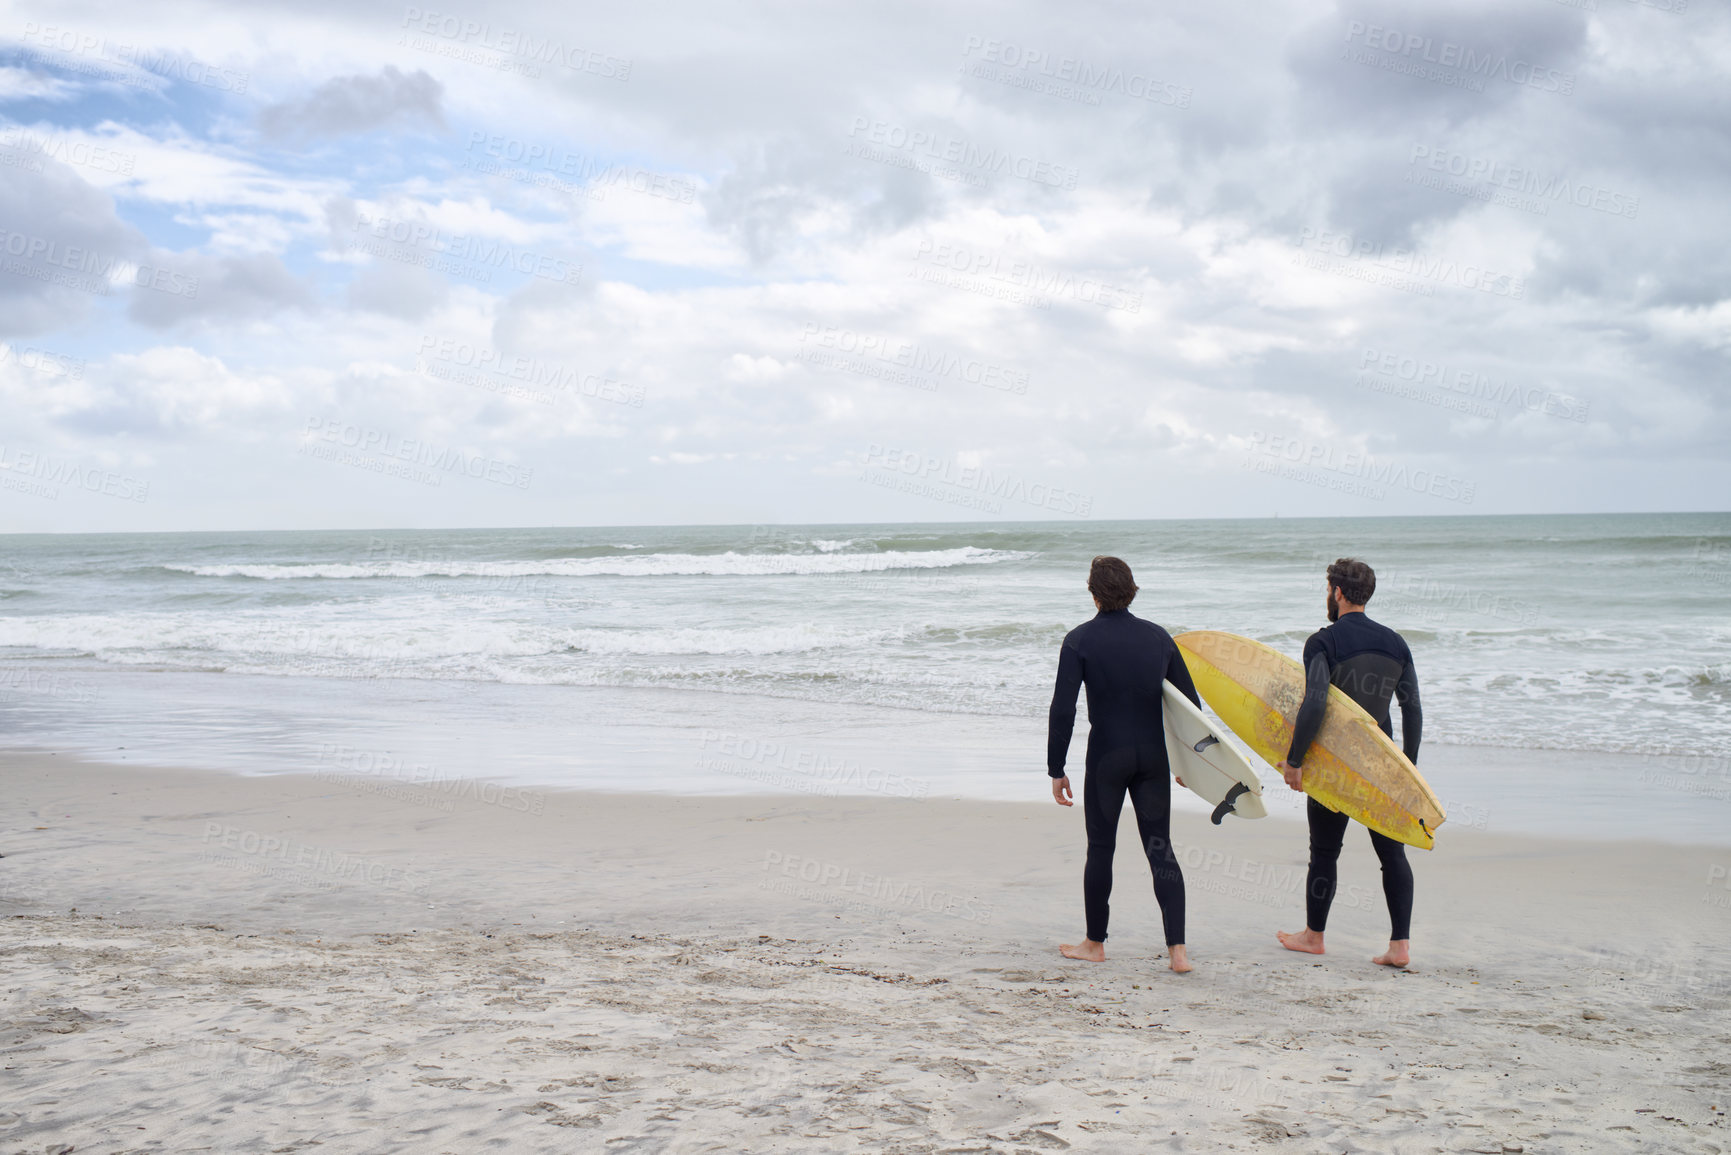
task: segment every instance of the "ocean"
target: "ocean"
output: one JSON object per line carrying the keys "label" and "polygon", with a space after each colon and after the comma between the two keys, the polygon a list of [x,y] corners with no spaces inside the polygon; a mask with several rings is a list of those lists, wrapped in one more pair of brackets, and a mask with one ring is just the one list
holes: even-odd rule
{"label": "ocean", "polygon": [[[1247,634],[1294,656],[1324,619],[1324,567],[1337,556],[1362,557],[1379,575],[1369,613],[1408,638],[1421,680],[1427,746],[1621,756],[1699,805],[1731,800],[1731,514],[1340,519],[62,535],[0,537],[0,741],[106,758],[272,771],[306,769],[307,751],[339,746],[385,753],[407,744],[469,774],[564,785],[702,791],[714,784],[678,752],[656,772],[622,778],[568,746],[573,727],[640,726],[653,747],[658,717],[683,718],[698,735],[749,731],[767,743],[793,718],[808,745],[833,732],[869,736],[890,760],[902,728],[928,743],[1019,743],[973,777],[954,769],[968,758],[939,757],[943,791],[997,798],[1041,762],[1044,718],[1061,638],[1094,611],[1084,586],[1089,558],[1105,552],[1126,558],[1142,588],[1132,611],[1177,632],[1198,627]],[[452,719],[467,718],[459,745],[500,754],[466,761],[453,751]],[[734,774],[727,789],[779,788]],[[609,752],[629,764],[630,743]]]}

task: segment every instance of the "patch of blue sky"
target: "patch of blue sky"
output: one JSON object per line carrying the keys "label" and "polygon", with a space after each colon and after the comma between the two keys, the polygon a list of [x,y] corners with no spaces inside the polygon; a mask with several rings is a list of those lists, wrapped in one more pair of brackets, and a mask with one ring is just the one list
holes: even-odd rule
{"label": "patch of blue sky", "polygon": [[446,134],[392,125],[338,137],[321,137],[309,140],[274,140],[260,135],[247,143],[247,159],[280,175],[341,181],[359,187],[367,185],[380,186],[442,171],[435,161],[445,152],[440,137]]}
{"label": "patch of blue sky", "polygon": [[139,198],[121,197],[116,200],[116,215],[126,224],[137,230],[153,248],[177,252],[206,250],[211,234],[211,229],[196,218],[197,209],[190,210],[184,206]]}
{"label": "patch of blue sky", "polygon": [[[93,297],[91,310],[77,321],[34,336],[9,338],[8,343],[16,347],[36,345],[94,363],[116,354],[139,353],[163,343],[162,332],[135,324],[126,316],[132,290],[123,284],[115,287],[113,296],[107,298]],[[71,384],[68,378],[49,378],[49,387]]]}
{"label": "patch of blue sky", "polygon": [[[65,82],[54,87],[54,96],[21,96],[0,100],[0,110],[9,122],[26,125],[52,125],[61,130],[95,131],[105,122],[128,123],[136,119],[136,113],[145,102],[161,103],[149,93],[103,83],[94,83],[85,78],[55,77]],[[45,70],[32,70],[45,75]]]}
{"label": "patch of blue sky", "polygon": [[49,122],[64,129],[94,130],[108,120],[154,135],[152,128],[167,118],[189,135],[200,138],[210,135],[222,121],[232,117],[236,96],[229,91],[162,75],[127,63],[95,55],[83,55],[3,45],[0,49],[0,66],[17,67],[60,82],[53,97],[20,97],[0,103],[7,117],[23,123]]}

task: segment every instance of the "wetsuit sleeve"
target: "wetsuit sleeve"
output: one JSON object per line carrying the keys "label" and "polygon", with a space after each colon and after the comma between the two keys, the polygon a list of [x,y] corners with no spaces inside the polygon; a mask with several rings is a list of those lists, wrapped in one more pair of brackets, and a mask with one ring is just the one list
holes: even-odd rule
{"label": "wetsuit sleeve", "polygon": [[1077,699],[1083,679],[1083,661],[1075,648],[1067,642],[1061,648],[1055,687],[1049,712],[1048,761],[1048,777],[1061,778],[1066,776],[1064,766],[1074,727]]}
{"label": "wetsuit sleeve", "polygon": [[1307,643],[1306,650],[1306,683],[1304,697],[1295,720],[1293,738],[1286,760],[1291,766],[1300,767],[1323,722],[1331,676],[1331,670],[1327,654],[1319,644],[1314,649]]}
{"label": "wetsuit sleeve", "polygon": [[1401,709],[1403,750],[1408,760],[1416,765],[1416,761],[1422,733],[1422,714],[1415,669],[1409,654],[1395,689],[1395,698]]}
{"label": "wetsuit sleeve", "polygon": [[1172,649],[1173,653],[1165,677],[1200,710],[1202,705],[1182,653],[1174,643]]}

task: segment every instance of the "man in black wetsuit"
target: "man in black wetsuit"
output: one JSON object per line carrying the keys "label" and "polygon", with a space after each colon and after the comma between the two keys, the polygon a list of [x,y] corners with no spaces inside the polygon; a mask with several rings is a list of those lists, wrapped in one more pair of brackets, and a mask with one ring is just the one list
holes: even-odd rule
{"label": "man in black wetsuit", "polygon": [[[1401,705],[1404,754],[1416,764],[1423,722],[1411,650],[1397,632],[1368,618],[1363,611],[1376,586],[1372,567],[1355,559],[1339,559],[1327,569],[1327,615],[1331,624],[1308,638],[1303,653],[1307,685],[1287,757],[1279,767],[1291,789],[1302,790],[1302,763],[1323,722],[1330,684],[1337,686],[1365,710],[1391,738],[1390,701]],[[1279,941],[1290,950],[1324,954],[1323,936],[1337,881],[1336,869],[1349,819],[1346,814],[1331,811],[1312,797],[1307,799],[1310,840],[1306,929],[1298,933],[1278,932]],[[1372,960],[1377,964],[1403,968],[1408,964],[1413,877],[1402,843],[1370,830],[1371,843],[1381,863],[1383,887],[1391,919],[1391,939],[1388,951]]]}
{"label": "man in black wetsuit", "polygon": [[1099,612],[1093,619],[1071,631],[1063,642],[1049,718],[1048,767],[1055,802],[1073,806],[1071,788],[1064,766],[1073,731],[1079,688],[1086,685],[1090,727],[1082,795],[1088,847],[1083,881],[1087,932],[1082,943],[1059,947],[1067,958],[1103,961],[1118,823],[1128,793],[1153,875],[1173,972],[1189,972],[1184,933],[1185,903],[1182,872],[1169,844],[1170,773],[1164,740],[1162,682],[1169,680],[1196,705],[1201,705],[1185,663],[1166,629],[1130,614],[1128,607],[1137,591],[1129,565],[1115,557],[1095,557],[1087,584]]}

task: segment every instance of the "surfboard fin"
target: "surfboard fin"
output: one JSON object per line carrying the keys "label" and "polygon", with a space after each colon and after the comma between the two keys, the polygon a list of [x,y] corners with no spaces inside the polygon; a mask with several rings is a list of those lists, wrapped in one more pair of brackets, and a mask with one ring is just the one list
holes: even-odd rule
{"label": "surfboard fin", "polygon": [[1214,825],[1220,825],[1225,815],[1235,810],[1235,803],[1237,798],[1244,794],[1249,793],[1249,787],[1242,783],[1234,783],[1223,800],[1213,811],[1211,820]]}
{"label": "surfboard fin", "polygon": [[1207,749],[1213,745],[1219,744],[1219,739],[1212,735],[1207,735],[1192,747],[1195,752],[1200,753]]}

